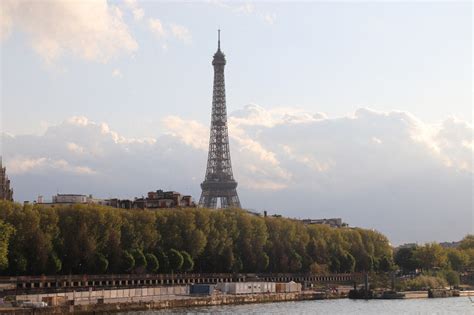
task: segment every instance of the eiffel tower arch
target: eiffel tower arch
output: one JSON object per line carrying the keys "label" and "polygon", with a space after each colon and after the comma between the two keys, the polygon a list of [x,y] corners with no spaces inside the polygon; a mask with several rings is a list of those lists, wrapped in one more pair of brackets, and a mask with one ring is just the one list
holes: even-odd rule
{"label": "eiffel tower arch", "polygon": [[214,68],[214,75],[213,96],[210,135],[208,158],[205,179],[201,184],[202,192],[199,203],[200,206],[208,208],[217,208],[218,204],[218,199],[220,199],[220,207],[224,208],[231,207],[241,208],[240,202],[237,192],[237,183],[233,176],[230,153],[227,123],[227,117],[225,88],[224,69],[226,62],[225,56],[220,49],[220,29],[218,32],[218,49],[213,58],[212,64]]}

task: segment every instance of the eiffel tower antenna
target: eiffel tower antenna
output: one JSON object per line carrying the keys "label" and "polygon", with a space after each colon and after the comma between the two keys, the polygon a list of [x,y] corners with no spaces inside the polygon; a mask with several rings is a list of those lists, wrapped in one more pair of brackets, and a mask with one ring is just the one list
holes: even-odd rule
{"label": "eiffel tower antenna", "polygon": [[205,180],[201,183],[202,193],[199,202],[200,206],[208,208],[217,208],[219,198],[221,208],[233,207],[241,208],[240,202],[237,192],[237,183],[233,176],[230,153],[227,123],[227,117],[224,74],[224,69],[226,62],[225,56],[220,49],[220,30],[218,30],[218,49],[213,58],[212,64],[214,68],[214,79],[212,109],[209,148],[207,166]]}

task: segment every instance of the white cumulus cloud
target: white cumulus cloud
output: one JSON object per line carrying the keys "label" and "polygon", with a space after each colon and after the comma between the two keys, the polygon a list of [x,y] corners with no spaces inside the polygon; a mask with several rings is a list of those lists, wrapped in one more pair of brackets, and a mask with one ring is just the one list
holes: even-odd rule
{"label": "white cumulus cloud", "polygon": [[0,30],[0,37],[5,41],[14,30],[22,31],[27,37],[32,48],[48,63],[52,63],[66,53],[82,59],[98,62],[106,62],[123,53],[128,54],[132,53],[138,49],[138,45],[122,18],[122,12],[117,6],[110,4],[105,0],[87,1],[50,0],[45,1],[5,0],[0,2],[1,15]]}
{"label": "white cumulus cloud", "polygon": [[176,24],[174,24],[174,23],[170,25],[172,35],[182,42],[187,43],[191,42],[192,36],[191,38],[191,33],[188,28],[182,25]]}
{"label": "white cumulus cloud", "polygon": [[165,37],[166,33],[165,29],[164,29],[163,25],[159,19],[153,18],[149,18],[148,21],[148,26],[150,30],[157,38],[161,38]]}

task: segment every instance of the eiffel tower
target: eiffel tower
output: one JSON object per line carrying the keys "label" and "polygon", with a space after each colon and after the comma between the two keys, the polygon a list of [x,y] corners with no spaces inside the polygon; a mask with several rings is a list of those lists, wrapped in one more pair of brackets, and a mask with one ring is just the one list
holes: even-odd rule
{"label": "eiffel tower", "polygon": [[220,207],[225,208],[230,207],[241,208],[240,202],[237,192],[237,183],[234,179],[231,164],[227,123],[227,116],[225,90],[224,69],[226,62],[225,56],[220,49],[220,30],[218,30],[218,49],[213,58],[212,64],[214,68],[214,80],[212,110],[209,148],[206,175],[204,180],[201,184],[202,192],[199,203],[200,206],[208,208],[217,208],[217,201],[220,197]]}

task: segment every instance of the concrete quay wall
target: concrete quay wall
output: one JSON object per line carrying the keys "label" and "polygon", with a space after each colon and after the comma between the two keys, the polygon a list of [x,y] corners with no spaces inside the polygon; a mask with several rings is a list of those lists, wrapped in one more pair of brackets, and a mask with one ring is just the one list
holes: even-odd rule
{"label": "concrete quay wall", "polygon": [[51,307],[32,309],[14,309],[5,314],[64,314],[68,313],[81,314],[96,314],[129,311],[151,310],[186,307],[209,306],[235,304],[260,303],[307,300],[330,298],[324,294],[315,292],[301,292],[297,293],[272,293],[258,294],[236,295],[220,295],[200,297],[188,296],[178,296],[164,300],[162,295],[156,296],[151,295],[141,296],[139,300],[133,300],[133,298],[119,297],[114,298],[112,292],[110,298],[105,299],[103,304],[80,304],[64,306]]}
{"label": "concrete quay wall", "polygon": [[103,303],[130,303],[143,301],[175,299],[180,298],[185,298],[189,293],[189,286],[164,286],[162,287],[152,287],[134,288],[122,289],[78,291],[41,294],[31,294],[17,295],[15,300],[20,301],[40,302],[47,298],[51,298],[61,299],[70,304],[79,305],[83,305]]}

